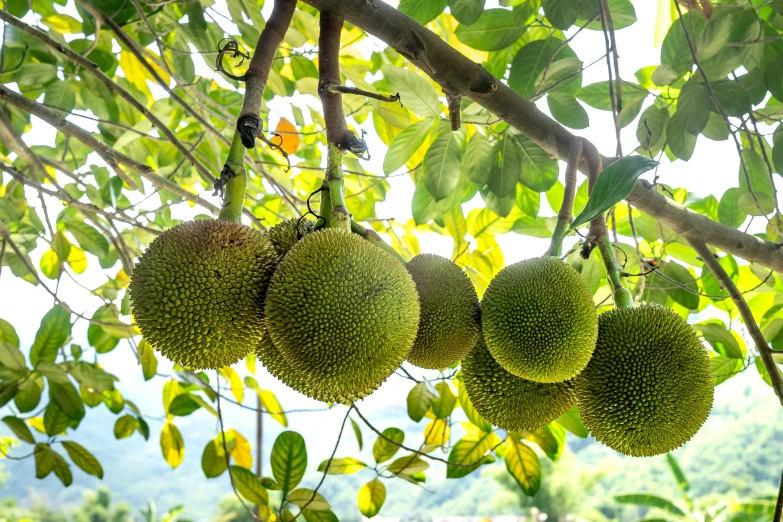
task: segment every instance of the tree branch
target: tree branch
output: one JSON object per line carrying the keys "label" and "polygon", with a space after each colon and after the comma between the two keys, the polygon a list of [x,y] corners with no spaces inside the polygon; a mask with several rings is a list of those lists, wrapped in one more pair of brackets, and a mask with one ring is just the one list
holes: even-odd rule
{"label": "tree branch", "polygon": [[[447,87],[456,94],[469,97],[484,108],[500,117],[555,157],[565,161],[575,136],[543,113],[531,102],[523,98],[482,68],[450,46],[438,36],[409,17],[379,0],[303,0],[308,4],[322,11],[331,10],[340,15],[346,20],[383,41],[414,63],[443,87]],[[696,214],[657,194],[647,196],[649,185],[640,180],[632,194],[636,196],[635,206],[668,227],[667,222],[674,222],[685,228],[697,230],[712,244],[731,254],[776,270],[783,271],[783,255],[778,246]],[[603,165],[608,166],[614,159],[603,157]],[[584,161],[579,170],[586,172]]]}
{"label": "tree branch", "polygon": [[237,122],[237,128],[241,135],[244,146],[249,149],[255,147],[255,137],[262,129],[262,122],[260,114],[264,91],[275,54],[287,31],[296,8],[296,0],[275,0],[273,10],[260,36],[253,55],[245,75],[245,95],[242,107]]}
{"label": "tree branch", "polygon": [[751,336],[755,343],[772,383],[772,386],[783,406],[783,378],[773,358],[773,354],[746,301],[732,280],[707,246],[704,239],[692,233],[684,235],[690,244],[719,281],[724,290],[728,292],[739,311]]}

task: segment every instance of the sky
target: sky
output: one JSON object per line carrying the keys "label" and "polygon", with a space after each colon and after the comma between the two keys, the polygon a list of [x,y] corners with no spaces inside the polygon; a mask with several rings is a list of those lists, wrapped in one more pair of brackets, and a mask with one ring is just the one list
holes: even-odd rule
{"label": "sky", "polygon": [[[664,157],[658,172],[661,182],[701,195],[713,194],[719,199],[725,190],[737,185],[739,162],[733,142],[713,142],[700,135],[694,155],[689,162],[670,162]],[[11,275],[7,267],[0,278],[0,317],[12,323],[20,336],[24,348],[32,343],[42,315],[54,304],[51,297],[42,287],[35,287]],[[634,2],[638,20],[633,26],[617,32],[621,77],[635,82],[634,72],[642,67],[659,63],[660,48],[652,47],[657,3],[649,0]],[[142,383],[138,366],[129,364],[130,349],[124,342],[112,353],[100,359],[106,369],[121,378],[123,393],[143,407],[160,409],[160,387]],[[411,217],[410,205],[414,188],[409,176],[389,178],[391,187],[384,202],[376,206],[378,217],[391,217],[404,221]],[[607,156],[615,150],[615,136],[611,113],[587,108],[591,124],[589,128],[573,133],[588,138]],[[387,404],[399,404],[411,386],[410,381],[393,376],[377,393],[359,404],[362,409],[380,420]],[[548,240],[536,239],[511,233],[498,237],[507,264],[541,255],[548,245]],[[91,315],[99,303],[67,277],[62,277],[59,293],[76,311]],[[602,32],[585,30],[581,32],[572,45],[586,65],[605,53]],[[315,98],[297,95],[292,99],[276,99],[270,102],[270,129],[280,117],[293,118],[289,104],[321,106]],[[381,173],[385,147],[375,133],[369,118],[360,128],[366,131],[373,158],[363,164],[369,172]],[[419,237],[422,251],[450,257],[452,249],[452,238],[430,233]],[[319,405],[275,382],[270,385],[286,409]],[[28,144],[53,144],[55,131],[33,116],[33,131],[23,137]],[[97,287],[106,280],[95,259],[87,253],[91,267],[79,280],[87,286]],[[583,73],[583,85],[606,80],[607,73],[605,61],[601,60]],[[331,434],[337,430],[343,415],[323,415],[317,431]],[[627,154],[637,146],[635,123],[622,130],[623,149]],[[74,341],[86,347],[86,324],[80,320],[74,328]],[[382,46],[371,37],[359,44],[361,51],[368,54]],[[216,76],[207,64],[197,59],[197,73],[209,77]],[[191,217],[192,211],[178,207],[173,217],[184,219]],[[465,206],[465,213],[483,203],[478,195]],[[38,265],[45,243],[41,240],[40,247],[32,255],[33,263]],[[53,200],[46,202],[54,216],[63,206]],[[331,449],[331,443],[316,447],[315,451],[324,453]],[[553,214],[542,197],[542,215]],[[219,205],[208,189],[201,196]],[[227,13],[224,0],[218,0],[216,8]],[[80,125],[90,128],[87,120],[70,118]],[[539,101],[538,107],[548,114],[547,102]],[[241,415],[240,410],[228,408],[227,415]],[[260,381],[265,387],[264,371],[259,368]],[[268,15],[271,4],[268,0],[263,14]],[[230,33],[232,24],[221,20]],[[166,363],[161,359],[162,372],[166,370]],[[561,161],[561,181],[565,168]],[[53,281],[46,281],[50,288],[54,288]],[[486,6],[491,8],[495,0],[491,0]],[[189,458],[198,458],[192,452]]]}

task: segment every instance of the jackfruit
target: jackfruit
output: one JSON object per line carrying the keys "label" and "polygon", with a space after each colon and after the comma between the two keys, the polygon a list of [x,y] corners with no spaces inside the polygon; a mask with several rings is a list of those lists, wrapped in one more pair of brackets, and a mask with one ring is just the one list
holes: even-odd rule
{"label": "jackfruit", "polygon": [[480,307],[476,292],[470,280],[457,265],[445,258],[429,254],[422,254],[416,256],[405,265],[416,284],[421,309],[418,333],[414,345],[407,358],[409,362],[422,368],[433,369],[441,369],[446,368],[459,361],[470,352],[480,336]]}
{"label": "jackfruit", "polygon": [[315,223],[307,218],[303,219],[296,218],[283,221],[270,228],[268,233],[270,239],[279,255],[284,255],[298,241],[305,235],[313,231]]}
{"label": "jackfruit", "polygon": [[180,224],[168,230],[153,240],[136,265],[130,284],[130,297],[135,320],[147,341],[173,362],[195,369],[220,368],[234,363],[249,353],[261,338],[263,331],[263,297],[277,257],[273,246],[265,234],[242,224],[223,220],[197,220]]}
{"label": "jackfruit", "polygon": [[624,454],[634,456],[652,456],[670,451],[684,444],[698,431],[710,413],[713,401],[714,389],[709,356],[693,329],[676,313],[660,305],[644,305],[634,309],[620,308],[600,314],[597,346],[589,365],[576,379],[578,406],[584,426],[598,441]]}
{"label": "jackfruit", "polygon": [[303,374],[294,370],[274,344],[265,327],[262,339],[255,347],[255,354],[270,374],[292,389],[302,394],[323,402],[350,404],[351,399],[330,393],[322,387],[313,386]]}
{"label": "jackfruit", "polygon": [[510,373],[528,380],[545,383],[563,382],[572,378],[585,368],[595,347],[598,326],[592,295],[580,274],[570,266],[557,258],[547,256],[523,261],[509,266],[500,271],[490,283],[482,300],[482,330],[488,348],[494,359]]}
{"label": "jackfruit", "polygon": [[419,303],[415,283],[402,264],[391,255],[352,233],[337,229],[325,229],[308,234],[293,246],[280,263],[272,278],[266,297],[265,312],[269,333],[275,345],[294,370],[302,373],[310,387],[353,401],[372,393],[404,360],[415,340],[419,318]]}
{"label": "jackfruit", "polygon": [[534,430],[550,422],[568,411],[576,402],[573,381],[546,384],[534,382],[517,377],[508,372],[494,360],[486,346],[484,339],[480,338],[475,347],[462,361],[462,372],[465,388],[476,411],[487,421],[498,427],[509,431]]}

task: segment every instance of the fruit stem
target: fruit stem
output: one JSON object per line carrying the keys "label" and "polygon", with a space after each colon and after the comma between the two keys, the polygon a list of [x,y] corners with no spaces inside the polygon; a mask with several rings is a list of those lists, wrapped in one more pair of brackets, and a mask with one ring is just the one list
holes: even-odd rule
{"label": "fruit stem", "polygon": [[581,160],[583,148],[583,141],[580,139],[575,139],[570,146],[565,178],[565,184],[563,201],[558,215],[556,227],[552,236],[550,246],[545,255],[560,257],[562,256],[562,244],[569,231],[572,220],[572,213],[576,190],[576,174],[578,165]]}
{"label": "fruit stem", "polygon": [[247,173],[244,167],[244,160],[245,148],[241,140],[240,132],[235,130],[228,156],[224,166],[224,172],[230,172],[234,174],[226,183],[224,188],[225,194],[222,208],[219,214],[219,219],[238,222],[241,222],[246,188],[247,184]]}
{"label": "fruit stem", "polygon": [[351,226],[351,219],[345,203],[345,195],[344,180],[342,170],[342,162],[343,152],[337,144],[328,143],[327,166],[325,177],[325,181],[329,190],[329,195],[331,202],[331,212],[328,227],[333,228],[340,228],[346,230],[350,230]]}
{"label": "fruit stem", "polygon": [[374,230],[366,228],[352,220],[351,221],[351,231],[356,234],[359,235],[369,242],[391,254],[403,264],[407,263],[406,259],[390,245],[384,241]]}
{"label": "fruit stem", "polygon": [[[590,230],[582,252],[584,258],[588,258],[592,249],[597,245],[606,270],[607,280],[611,286],[614,302],[616,308],[634,308],[632,294],[624,287],[621,277],[622,270],[615,256],[613,246],[609,238],[606,223],[605,215],[601,214],[590,222]],[[583,149],[587,166],[589,183],[588,188],[590,194],[597,178],[602,171],[602,159],[596,148],[590,144]]]}

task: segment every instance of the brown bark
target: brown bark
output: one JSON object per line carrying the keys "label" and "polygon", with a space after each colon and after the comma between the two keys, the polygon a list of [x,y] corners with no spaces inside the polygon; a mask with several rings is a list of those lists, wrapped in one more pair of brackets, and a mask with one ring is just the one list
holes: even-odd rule
{"label": "brown bark", "polygon": [[245,75],[245,96],[237,123],[237,127],[241,134],[243,143],[246,148],[253,148],[255,144],[255,137],[262,128],[260,114],[264,91],[275,54],[287,31],[296,8],[296,0],[275,0],[273,10],[260,36],[253,55]]}

